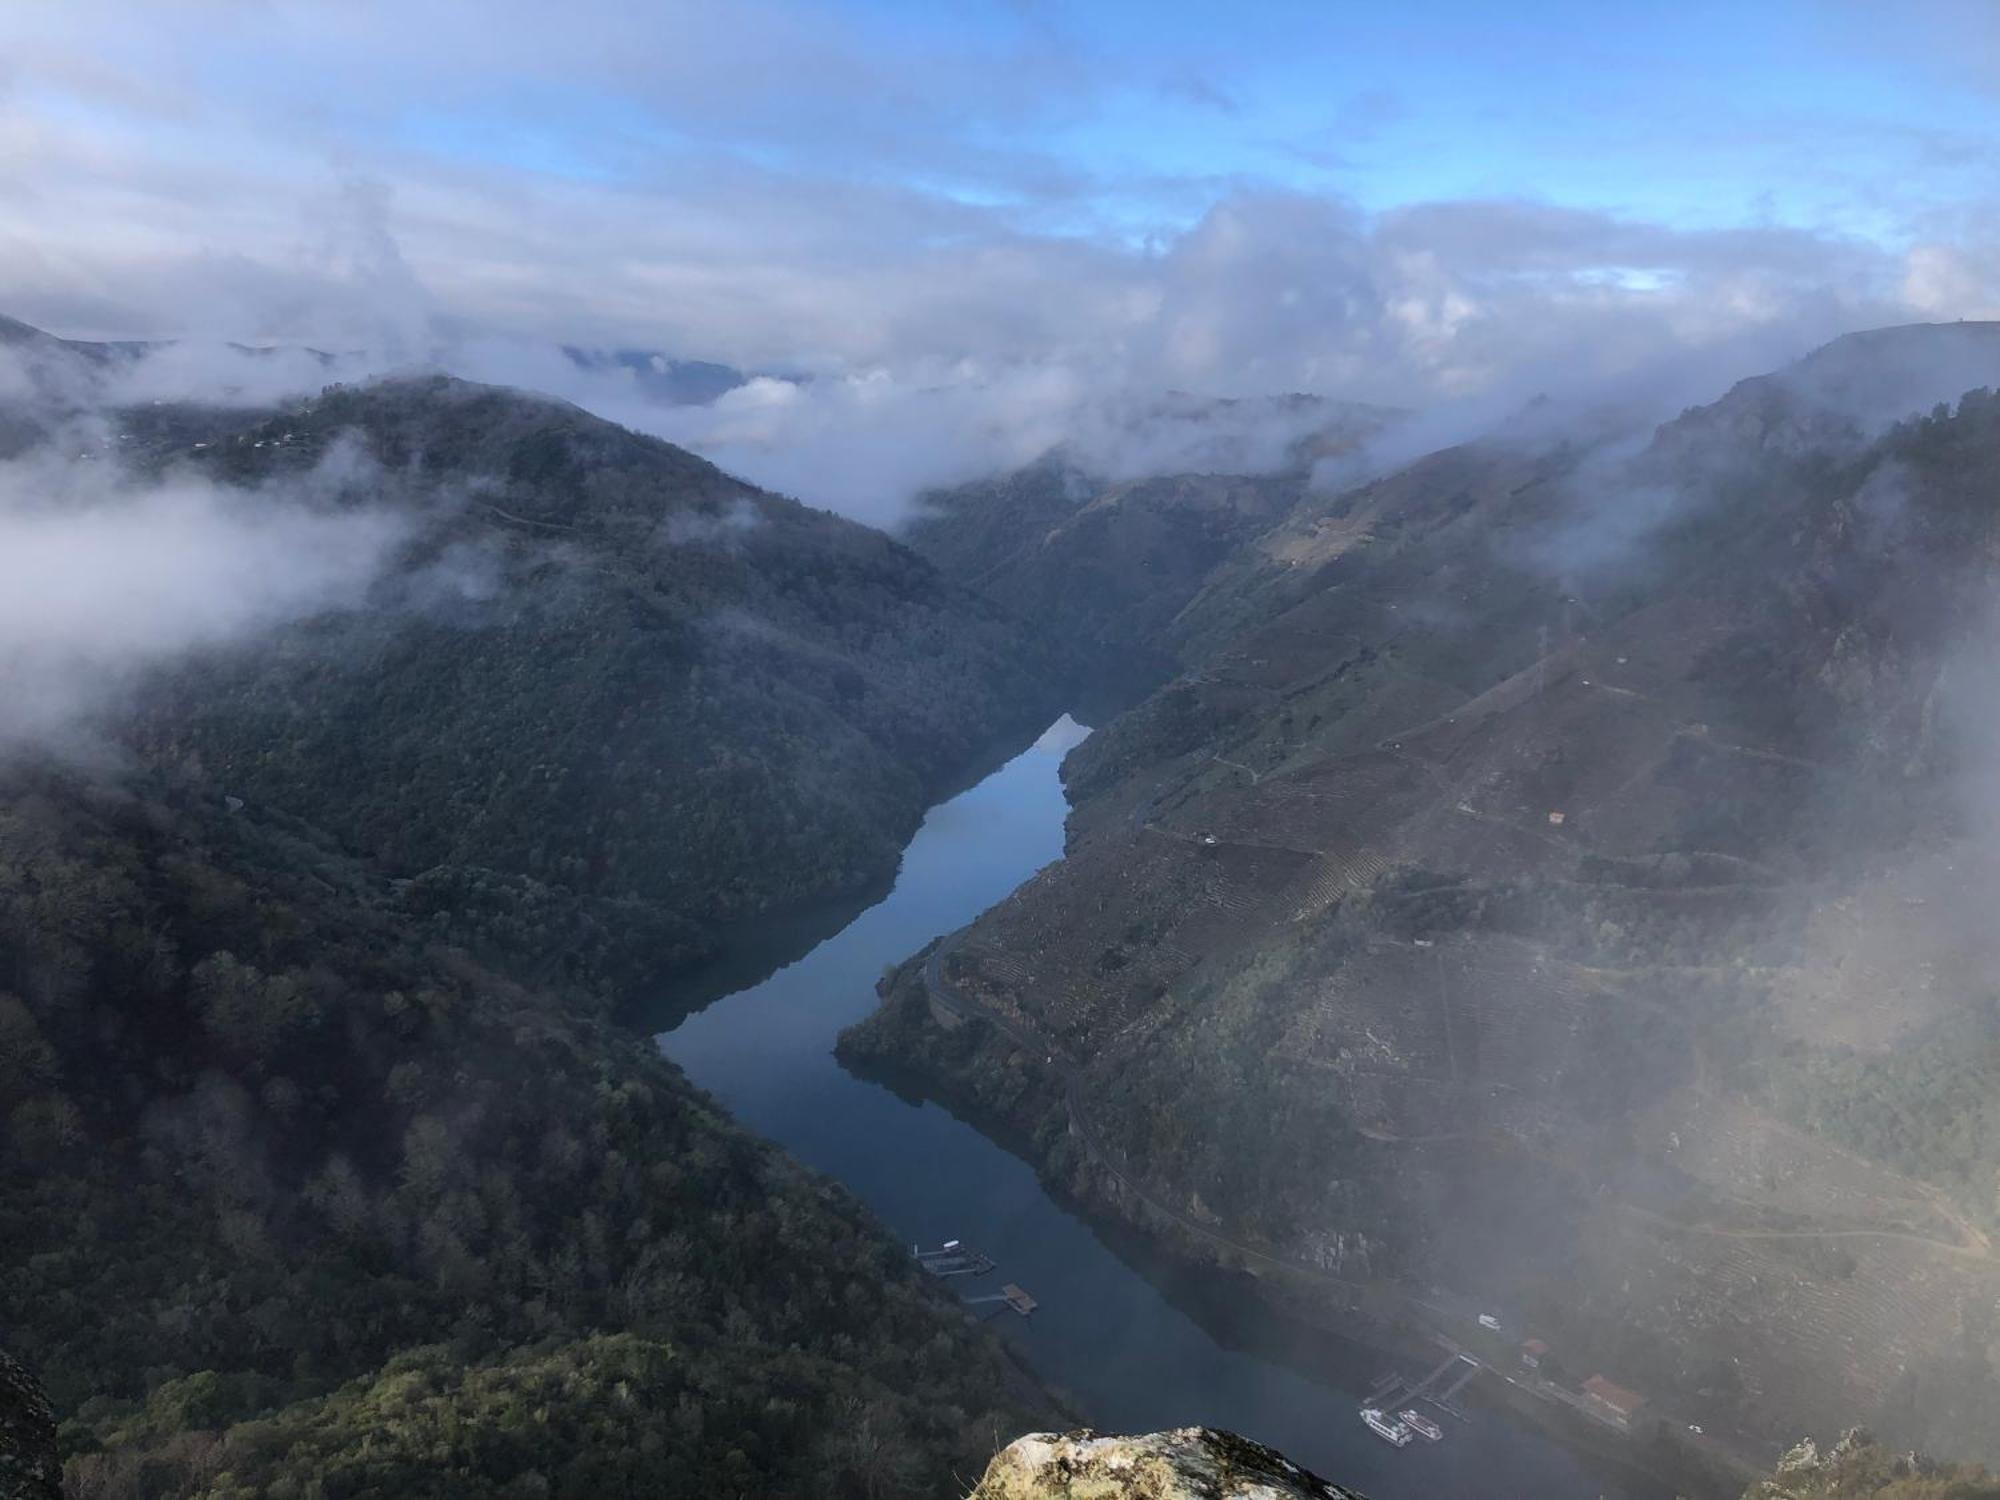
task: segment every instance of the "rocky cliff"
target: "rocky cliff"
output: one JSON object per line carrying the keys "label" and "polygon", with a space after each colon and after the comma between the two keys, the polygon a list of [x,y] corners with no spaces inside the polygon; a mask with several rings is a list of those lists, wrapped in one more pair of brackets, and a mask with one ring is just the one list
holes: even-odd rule
{"label": "rocky cliff", "polygon": [[[969,1500],[1363,1500],[1356,1492],[1316,1477],[1268,1448],[1233,1434],[1205,1428],[1186,1428],[1148,1435],[1106,1436],[1090,1432],[1029,1434],[998,1453]],[[2000,1481],[1979,1467],[1938,1463],[1920,1454],[1887,1450],[1866,1432],[1854,1429],[1825,1451],[1809,1439],[1788,1450],[1769,1478],[1756,1482],[1743,1500],[2000,1500]]]}
{"label": "rocky cliff", "polygon": [[2000,1495],[2000,1482],[1981,1468],[1940,1464],[1917,1454],[1889,1452],[1866,1433],[1852,1430],[1824,1454],[1810,1439],[1797,1445],[1780,1461],[1772,1477],[1751,1487],[1744,1500],[1993,1500]]}
{"label": "rocky cliff", "polygon": [[[1358,1493],[1310,1474],[1273,1449],[1215,1428],[1182,1428],[1120,1439],[1091,1432],[1032,1432],[999,1451],[969,1500],[1363,1500]],[[1892,1452],[1858,1429],[1827,1450],[1807,1439],[1786,1452],[1771,1476],[1744,1491],[1744,1500],[2000,1500],[2000,1481],[1980,1467],[1941,1463],[1911,1452]]]}
{"label": "rocky cliff", "polygon": [[1036,1433],[1022,1437],[997,1454],[969,1500],[1363,1500],[1356,1492],[1327,1482],[1293,1464],[1276,1451],[1227,1432],[1195,1427],[1139,1436],[1106,1436],[1086,1431],[1066,1434]]}

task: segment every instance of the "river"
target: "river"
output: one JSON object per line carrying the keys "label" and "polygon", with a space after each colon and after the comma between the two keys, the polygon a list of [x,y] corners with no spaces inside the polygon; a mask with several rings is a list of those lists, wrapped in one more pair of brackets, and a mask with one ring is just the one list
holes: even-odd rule
{"label": "river", "polygon": [[659,1036],[662,1049],[747,1125],[849,1187],[907,1242],[933,1246],[960,1236],[993,1257],[998,1268],[967,1291],[992,1292],[1002,1280],[1022,1284],[1041,1304],[1030,1320],[1003,1312],[993,1323],[1037,1372],[1104,1430],[1145,1431],[1194,1423],[1229,1428],[1277,1447],[1304,1465],[1380,1500],[1513,1496],[1550,1500],[1652,1500],[1651,1493],[1574,1455],[1530,1427],[1477,1407],[1440,1442],[1395,1450],[1363,1430],[1354,1416],[1358,1395],[1389,1357],[1288,1324],[1226,1276],[1160,1264],[1134,1236],[1088,1223],[1050,1197],[1027,1164],[936,1105],[912,1103],[844,1071],[831,1054],[838,1032],[873,1011],[879,975],[935,937],[964,925],[1061,852],[1066,805],[1056,770],[1063,754],[1088,732],[1066,718],[978,785],[934,807],[909,846],[891,893],[793,964],[708,1006]]}

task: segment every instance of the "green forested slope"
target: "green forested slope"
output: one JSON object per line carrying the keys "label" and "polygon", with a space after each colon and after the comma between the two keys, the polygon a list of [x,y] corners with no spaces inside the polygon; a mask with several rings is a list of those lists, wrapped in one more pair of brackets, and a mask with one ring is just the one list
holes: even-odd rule
{"label": "green forested slope", "polygon": [[[1992,1462],[2000,1415],[2000,1218],[2000,1024],[1994,1008],[1995,690],[1991,661],[2000,547],[2000,400],[1989,390],[1890,425],[1826,400],[1828,361],[1898,352],[1891,375],[1957,343],[1957,331],[1917,328],[1869,339],[1738,389],[1619,452],[1500,440],[1435,455],[1344,495],[1316,499],[1236,558],[1182,615],[1191,669],[1079,748],[1064,767],[1075,803],[1067,855],[963,933],[947,967],[951,981],[1039,1042],[1018,1052],[999,1029],[940,1032],[910,965],[882,1017],[848,1038],[1035,1133],[1046,1170],[1091,1203],[1139,1216],[1126,1182],[1232,1245],[1292,1267],[1338,1319],[1363,1299],[1460,1338],[1478,1333],[1426,1305],[1445,1287],[1651,1399],[1663,1416],[1759,1450],[1863,1420],[1897,1443]],[[1228,1259],[1212,1237],[1188,1231],[1183,1248]]]}
{"label": "green forested slope", "polygon": [[700,957],[725,925],[846,895],[888,874],[932,794],[1004,736],[1039,728],[1062,698],[1063,663],[1051,646],[883,535],[737,482],[695,456],[554,402],[437,377],[339,389],[212,444],[151,453],[161,467],[185,466],[256,492],[383,508],[405,519],[409,539],[366,610],[314,620],[252,647],[213,654],[152,688],[133,739],[149,758],[182,766],[232,794],[309,819],[392,876],[426,878],[433,909],[467,899],[490,936],[506,937],[490,909],[526,903],[594,932],[579,948],[602,975],[627,980]]}
{"label": "green forested slope", "polygon": [[1025,1418],[1009,1393],[1021,1379],[846,1194],[737,1130],[648,1043],[584,1017],[579,997],[523,988],[418,935],[381,883],[299,825],[154,781],[138,792],[16,773],[0,806],[0,1326],[62,1412],[77,1495],[730,1494],[939,1494]]}

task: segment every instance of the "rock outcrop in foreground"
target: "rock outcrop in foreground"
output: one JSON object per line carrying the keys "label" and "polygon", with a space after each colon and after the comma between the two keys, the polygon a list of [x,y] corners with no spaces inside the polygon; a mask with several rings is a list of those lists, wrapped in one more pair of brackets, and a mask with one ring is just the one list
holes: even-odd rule
{"label": "rock outcrop in foreground", "polygon": [[[997,1455],[968,1500],[1365,1500],[1359,1493],[1322,1480],[1271,1449],[1230,1433],[1204,1428],[1187,1428],[1141,1436],[1104,1436],[1088,1431],[1024,1435]],[[1888,1451],[1864,1431],[1854,1429],[1824,1453],[1810,1439],[1789,1450],[1771,1477],[1752,1485],[1743,1500],[2000,1500],[2000,1480],[1979,1466],[1939,1463],[1917,1454]]]}
{"label": "rock outcrop in foreground", "polygon": [[1854,1430],[1823,1454],[1810,1439],[1797,1445],[1781,1459],[1773,1477],[1752,1487],[1744,1500],[2000,1500],[2000,1480],[1979,1466],[1938,1463],[1917,1454],[1888,1451],[1862,1430]]}
{"label": "rock outcrop in foreground", "polygon": [[1022,1437],[996,1455],[969,1500],[1365,1500],[1358,1493],[1321,1480],[1275,1451],[1230,1433],[1206,1428],[1186,1428],[1140,1436],[1103,1436],[1086,1430],[1067,1434],[1037,1433]]}

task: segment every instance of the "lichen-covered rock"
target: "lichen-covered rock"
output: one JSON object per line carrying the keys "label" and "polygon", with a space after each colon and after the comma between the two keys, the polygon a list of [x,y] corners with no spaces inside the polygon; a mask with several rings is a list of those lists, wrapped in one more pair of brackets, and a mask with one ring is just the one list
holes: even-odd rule
{"label": "lichen-covered rock", "polygon": [[60,1465],[57,1457],[55,1416],[48,1400],[32,1376],[4,1352],[0,1350],[0,1500],[60,1500]]}
{"label": "lichen-covered rock", "polygon": [[1979,1466],[1938,1463],[1915,1453],[1892,1452],[1881,1447],[1864,1430],[1850,1430],[1831,1450],[1824,1453],[1808,1438],[1783,1456],[1772,1478],[1758,1482],[1745,1494],[1745,1500],[2000,1500],[2000,1480]]}
{"label": "lichen-covered rock", "polygon": [[1203,1428],[1187,1428],[1139,1436],[1104,1436],[1086,1430],[1066,1434],[1038,1433],[1024,1436],[996,1455],[969,1500],[1364,1500],[1357,1493],[1322,1480],[1267,1447],[1226,1432]]}

